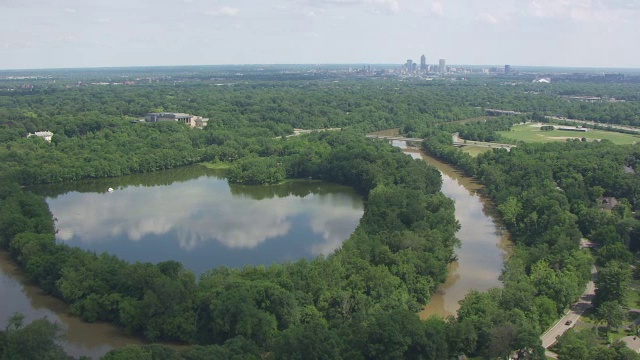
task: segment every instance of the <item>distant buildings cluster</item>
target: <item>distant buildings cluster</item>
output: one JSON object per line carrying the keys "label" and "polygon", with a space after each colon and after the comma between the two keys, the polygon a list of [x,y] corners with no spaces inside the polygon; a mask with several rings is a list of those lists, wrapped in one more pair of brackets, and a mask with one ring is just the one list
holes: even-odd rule
{"label": "distant buildings cluster", "polygon": [[446,59],[439,59],[438,64],[434,65],[427,64],[426,56],[423,54],[420,58],[420,64],[415,63],[412,59],[407,59],[402,67],[401,72],[406,75],[414,75],[431,74],[435,75],[440,74],[454,73],[465,74],[473,73],[486,74],[498,74],[511,75],[513,72],[511,65],[506,65],[502,68],[493,67],[491,68],[469,68],[459,67],[459,68],[447,66],[446,63]]}

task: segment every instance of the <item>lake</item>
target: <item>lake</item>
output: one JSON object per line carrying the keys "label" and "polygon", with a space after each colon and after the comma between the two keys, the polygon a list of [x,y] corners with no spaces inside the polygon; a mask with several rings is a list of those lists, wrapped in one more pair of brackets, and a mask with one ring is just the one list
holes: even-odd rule
{"label": "lake", "polygon": [[[246,265],[263,265],[327,255],[339,248],[355,229],[363,213],[363,198],[349,187],[315,181],[295,181],[273,186],[241,186],[228,184],[221,172],[197,165],[152,173],[105,179],[32,187],[27,189],[45,197],[55,218],[58,231],[56,237],[59,242],[99,253],[107,252],[129,261],[146,261],[155,263],[170,260],[179,261],[198,275],[217,266],[240,267]],[[17,311],[25,313],[27,322],[45,316],[60,323],[66,338],[64,348],[71,355],[78,357],[82,355],[98,358],[111,349],[129,344],[142,343],[139,339],[125,335],[121,329],[109,324],[89,324],[69,315],[67,305],[45,294],[25,277],[5,252],[0,252],[0,327],[5,327],[10,316]]]}
{"label": "lake", "polygon": [[[58,242],[99,253],[108,252],[131,262],[139,261],[156,263],[169,260],[179,261],[198,275],[212,268],[222,266],[266,265],[305,258],[309,259],[334,252],[355,229],[363,213],[363,199],[348,187],[320,182],[296,181],[274,186],[250,186],[230,185],[220,172],[198,166],[185,169],[175,169],[152,174],[135,176],[131,178],[103,179],[91,182],[65,183],[63,189],[59,186],[36,188],[32,190],[44,196],[56,220]],[[179,180],[166,184],[157,182],[158,177]],[[185,179],[185,172],[192,176]]]}

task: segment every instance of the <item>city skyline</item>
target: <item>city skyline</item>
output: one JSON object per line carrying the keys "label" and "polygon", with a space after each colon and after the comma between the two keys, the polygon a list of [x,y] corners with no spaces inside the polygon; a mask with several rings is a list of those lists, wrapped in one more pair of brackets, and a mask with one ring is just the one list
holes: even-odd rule
{"label": "city skyline", "polygon": [[0,69],[251,64],[400,64],[408,54],[416,59],[423,53],[430,59],[447,59],[447,64],[578,67],[640,68],[640,49],[633,46],[640,29],[640,2],[628,0],[567,0],[560,2],[549,0],[486,0],[481,2],[424,0],[277,0],[267,3],[254,0],[223,1],[186,0],[136,1],[114,0],[105,5],[77,0],[62,0],[52,3],[39,0],[1,0],[0,5]]}

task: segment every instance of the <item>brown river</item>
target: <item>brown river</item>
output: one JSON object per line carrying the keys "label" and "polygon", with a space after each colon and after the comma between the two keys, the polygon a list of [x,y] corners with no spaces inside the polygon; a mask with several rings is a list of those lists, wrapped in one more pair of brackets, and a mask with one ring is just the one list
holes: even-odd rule
{"label": "brown river", "polygon": [[[441,173],[443,182],[442,192],[455,202],[455,215],[462,228],[456,234],[462,245],[456,250],[457,260],[449,265],[449,273],[447,281],[438,288],[420,314],[421,318],[425,319],[432,315],[448,316],[455,315],[459,307],[459,303],[470,290],[486,291],[491,288],[503,286],[499,279],[505,262],[511,252],[512,246],[508,233],[499,221],[499,216],[492,200],[480,193],[484,186],[450,165],[436,159],[413,147],[408,147],[404,141],[393,141],[393,145],[401,148],[407,154],[416,159],[421,159],[438,169]],[[371,133],[377,135],[396,136],[400,133],[398,128]]]}
{"label": "brown river", "polygon": [[[481,185],[452,167],[429,156],[414,148],[408,148],[404,142],[394,142],[395,146],[401,147],[406,154],[418,159],[422,159],[435,167],[442,173],[444,194],[455,201],[455,213],[461,227],[457,235],[461,242],[461,246],[456,252],[458,260],[450,265],[448,280],[438,288],[436,292],[420,314],[423,319],[434,314],[445,316],[454,315],[459,307],[459,302],[472,289],[483,291],[493,287],[501,286],[499,278],[504,262],[510,251],[510,242],[507,233],[498,222],[494,206],[490,200],[480,195]],[[143,343],[141,340],[127,335],[117,327],[107,324],[89,324],[69,315],[67,306],[59,300],[45,294],[36,286],[30,283],[11,260],[6,252],[0,252],[0,320],[2,327],[6,325],[5,321],[15,312],[22,312],[28,321],[46,316],[51,320],[59,322],[65,335],[64,348],[70,355],[78,357],[82,355],[98,358],[111,349],[131,344]]]}
{"label": "brown river", "polygon": [[421,318],[426,318],[435,314],[443,316],[455,315],[459,307],[459,303],[470,290],[484,291],[494,287],[502,286],[499,277],[503,269],[503,265],[511,250],[511,244],[508,233],[499,222],[497,211],[490,199],[479,193],[483,186],[451,166],[425,154],[417,149],[407,149],[403,142],[398,142],[393,145],[403,147],[405,152],[415,158],[424,160],[435,167],[441,172],[443,181],[442,192],[455,202],[455,215],[461,227],[457,234],[462,246],[456,250],[458,260],[450,264],[448,280],[438,288],[436,292],[420,314]]}

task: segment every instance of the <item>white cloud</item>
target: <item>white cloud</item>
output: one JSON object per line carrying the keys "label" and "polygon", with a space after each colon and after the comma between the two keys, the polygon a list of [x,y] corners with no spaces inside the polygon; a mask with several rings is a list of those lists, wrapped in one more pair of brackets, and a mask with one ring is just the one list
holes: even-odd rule
{"label": "white cloud", "polygon": [[485,12],[483,12],[478,15],[478,19],[482,22],[490,24],[498,24],[499,22],[499,20],[497,18],[490,14]]}
{"label": "white cloud", "polygon": [[573,0],[530,0],[526,7],[526,14],[533,17],[543,19],[562,19],[571,20],[577,22],[604,22],[625,17],[624,12],[628,15],[635,10],[637,10],[637,6],[629,2],[619,1]]}
{"label": "white cloud", "polygon": [[396,14],[401,12],[401,7],[398,0],[310,0],[306,3],[313,7],[327,9],[334,7],[342,8],[346,7],[359,8],[363,10],[378,13],[382,12],[387,13]]}
{"label": "white cloud", "polygon": [[399,13],[400,11],[400,6],[397,0],[371,0],[369,1],[375,5],[380,6],[381,6],[383,10],[388,12],[395,13]]}
{"label": "white cloud", "polygon": [[440,17],[444,16],[445,11],[443,6],[441,2],[439,1],[436,1],[432,2],[430,7],[430,11],[433,15],[440,16]]}
{"label": "white cloud", "polygon": [[241,11],[237,8],[224,6],[224,7],[219,8],[214,10],[210,10],[206,12],[207,15],[220,16],[224,16],[231,17],[235,16]]}
{"label": "white cloud", "polygon": [[[640,33],[640,0],[315,0],[161,0],[113,0],[109,2],[70,0],[0,0],[0,69],[113,66],[129,66],[259,63],[400,63],[424,53],[430,60],[446,57],[450,63],[625,67],[640,68],[640,50],[632,45]],[[157,20],[171,17],[189,20],[170,27],[157,26]],[[76,33],[80,29],[81,41],[58,46],[65,34]],[[97,19],[109,19],[119,25],[106,31]],[[169,47],[175,50],[160,57],[151,57],[147,54]],[[197,57],[186,57],[182,54],[196,48],[200,49]],[[555,55],[551,57],[536,50],[542,47]],[[322,38],[310,41],[313,33],[321,34]],[[504,32],[495,37],[494,26]]]}
{"label": "white cloud", "polygon": [[65,34],[67,35],[60,36],[57,40],[61,42],[70,43],[75,43],[79,41],[80,40],[78,36],[73,34]]}

